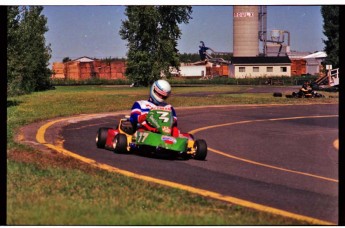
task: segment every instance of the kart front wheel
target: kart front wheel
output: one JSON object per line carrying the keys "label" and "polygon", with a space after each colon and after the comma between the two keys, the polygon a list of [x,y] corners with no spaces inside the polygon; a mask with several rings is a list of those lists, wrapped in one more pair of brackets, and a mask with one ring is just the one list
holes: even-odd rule
{"label": "kart front wheel", "polygon": [[113,141],[113,146],[115,154],[116,153],[123,153],[127,152],[127,139],[126,135],[120,133],[116,135]]}
{"label": "kart front wheel", "polygon": [[108,129],[110,128],[99,128],[99,129],[96,136],[96,146],[99,148],[104,148],[106,141],[108,133]]}
{"label": "kart front wheel", "polygon": [[199,139],[195,141],[194,146],[195,152],[194,159],[199,160],[205,160],[205,159],[207,155],[207,146],[206,141],[202,139]]}

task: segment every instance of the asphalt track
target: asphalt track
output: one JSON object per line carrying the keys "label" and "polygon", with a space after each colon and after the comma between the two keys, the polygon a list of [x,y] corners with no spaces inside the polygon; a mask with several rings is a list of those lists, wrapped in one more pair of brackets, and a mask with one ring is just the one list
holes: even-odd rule
{"label": "asphalt track", "polygon": [[188,160],[176,160],[148,157],[131,154],[118,154],[102,149],[98,149],[95,144],[95,136],[99,127],[114,127],[118,121],[126,112],[99,114],[56,119],[23,129],[22,141],[30,142],[40,146],[45,146],[88,163],[95,166],[136,178],[186,190],[194,193],[247,207],[317,224],[338,224],[338,218],[338,105],[328,104],[321,105],[254,105],[177,108],[179,128],[184,132],[191,132],[198,138],[206,139],[209,148],[206,161]]}

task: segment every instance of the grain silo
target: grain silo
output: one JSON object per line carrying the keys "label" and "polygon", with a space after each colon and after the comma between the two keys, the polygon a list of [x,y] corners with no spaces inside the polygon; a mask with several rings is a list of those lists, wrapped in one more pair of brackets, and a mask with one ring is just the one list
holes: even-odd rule
{"label": "grain silo", "polygon": [[259,35],[258,37],[259,29],[259,14],[258,16],[259,6],[234,6],[233,9],[233,53],[234,57],[254,57],[259,55]]}

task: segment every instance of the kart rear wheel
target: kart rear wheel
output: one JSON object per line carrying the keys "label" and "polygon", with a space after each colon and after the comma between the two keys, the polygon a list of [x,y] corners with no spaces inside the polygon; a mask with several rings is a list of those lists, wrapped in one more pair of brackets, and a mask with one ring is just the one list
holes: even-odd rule
{"label": "kart rear wheel", "polygon": [[106,141],[108,133],[109,128],[99,128],[99,129],[96,136],[96,146],[99,148],[104,148],[105,146]]}
{"label": "kart rear wheel", "polygon": [[207,155],[207,146],[206,141],[202,139],[197,139],[199,140],[196,140],[193,147],[194,147],[195,151],[194,159],[199,160],[205,160],[205,159]]}
{"label": "kart rear wheel", "polygon": [[115,154],[116,153],[123,153],[127,152],[127,139],[126,135],[120,133],[116,135],[113,141],[113,146]]}

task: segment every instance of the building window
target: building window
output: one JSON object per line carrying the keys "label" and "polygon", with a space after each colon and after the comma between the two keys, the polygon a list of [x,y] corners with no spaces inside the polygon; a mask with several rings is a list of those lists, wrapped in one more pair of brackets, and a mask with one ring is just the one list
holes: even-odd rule
{"label": "building window", "polygon": [[239,67],[239,72],[245,72],[245,67]]}
{"label": "building window", "polygon": [[287,72],[287,67],[280,67],[280,72]]}
{"label": "building window", "polygon": [[273,67],[267,67],[266,70],[268,72],[273,72]]}
{"label": "building window", "polygon": [[259,72],[259,67],[253,67],[253,72]]}

